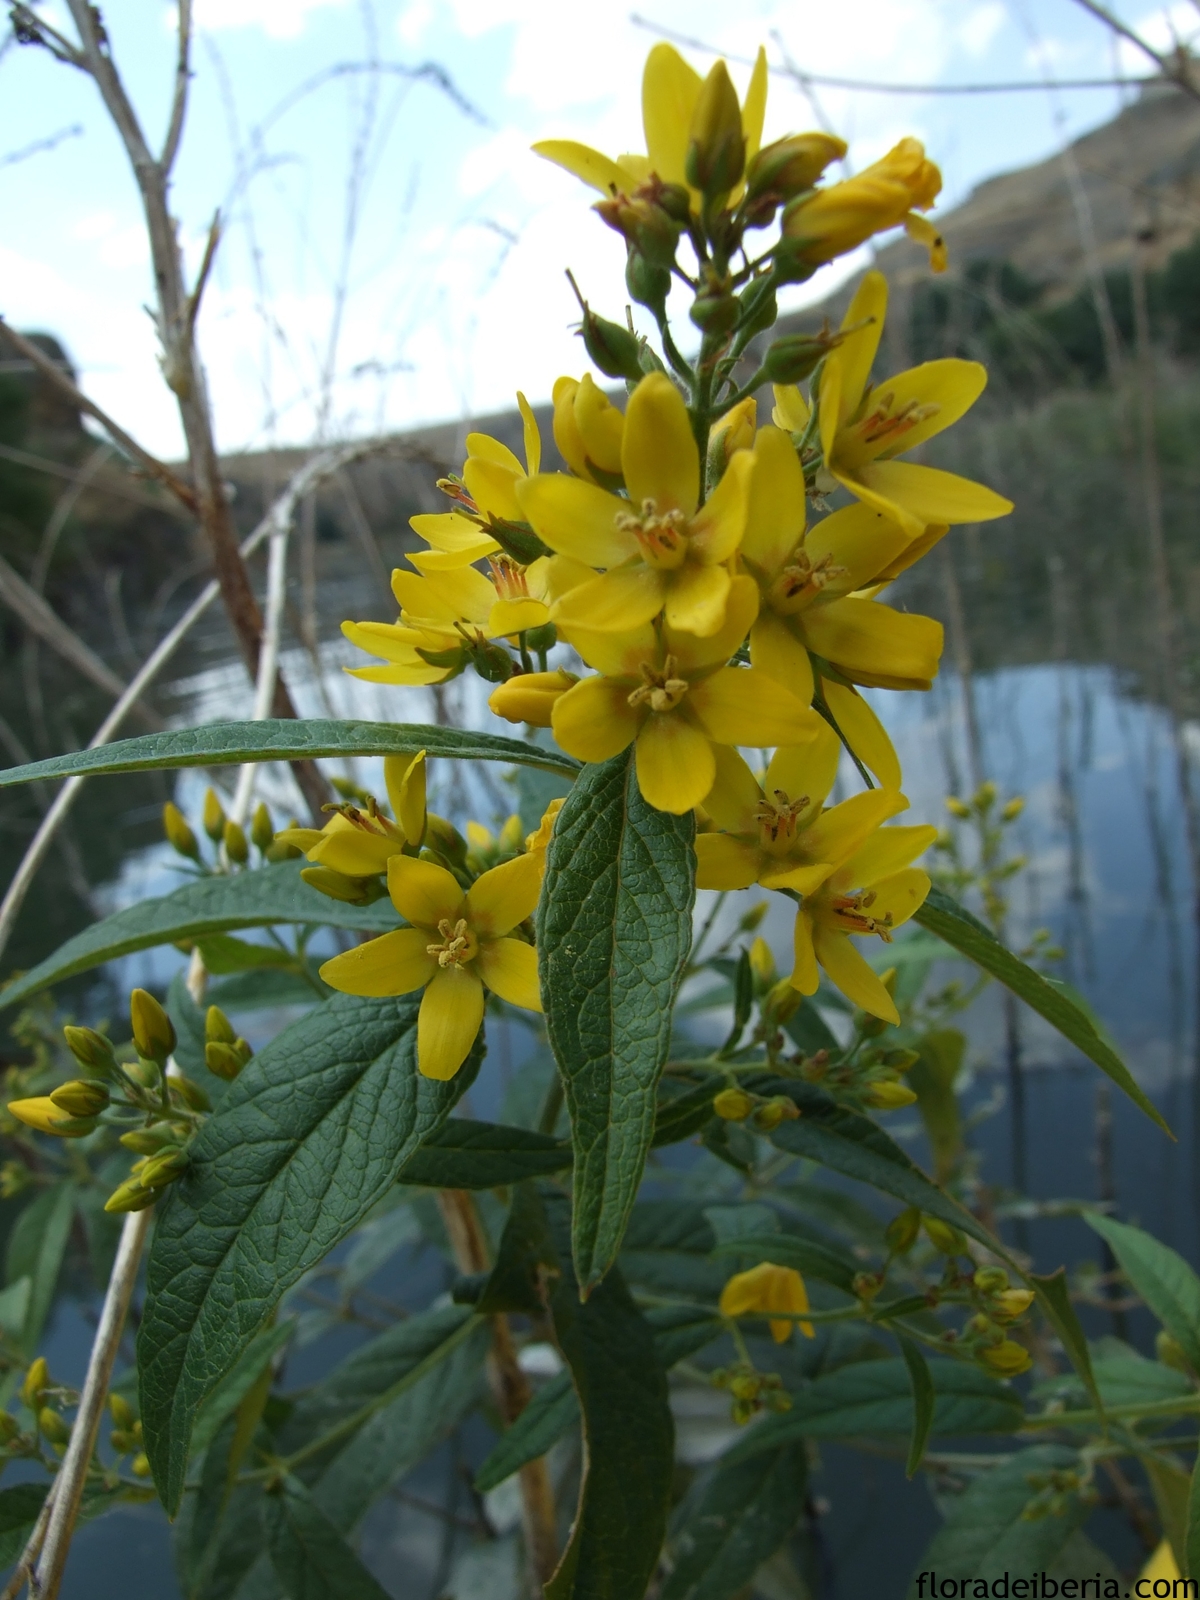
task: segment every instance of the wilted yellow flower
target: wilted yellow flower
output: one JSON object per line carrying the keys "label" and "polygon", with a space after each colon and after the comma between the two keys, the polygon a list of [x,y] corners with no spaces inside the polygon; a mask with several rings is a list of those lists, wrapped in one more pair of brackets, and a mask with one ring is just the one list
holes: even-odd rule
{"label": "wilted yellow flower", "polygon": [[843,320],[844,341],[824,360],[819,393],[820,434],[826,472],[855,496],[897,522],[913,538],[932,526],[987,521],[1010,513],[1013,504],[987,487],[939,469],[893,459],[951,426],[972,406],[986,385],[986,369],[979,363],[950,358],[928,362],[871,387],[868,382],[884,324],[888,290],[883,275],[873,270],[865,275]]}
{"label": "wilted yellow flower", "polygon": [[484,1018],[484,985],[509,1003],[534,1011],[541,1011],[536,951],[529,943],[511,936],[511,931],[532,914],[537,904],[544,867],[544,852],[538,850],[518,856],[481,875],[466,894],[449,870],[428,861],[397,855],[388,861],[388,888],[394,907],[409,925],[378,937],[328,961],[319,970],[324,981],[341,992],[366,996],[400,995],[424,988],[418,1019],[418,1065],[422,1075],[442,1081],[453,1077],[464,1062]]}
{"label": "wilted yellow flower", "polygon": [[733,579],[723,629],[707,638],[647,624],[622,635],[571,630],[569,638],[585,661],[602,675],[583,679],[556,701],[551,719],[558,745],[581,760],[599,763],[635,743],[638,781],[645,800],[658,809],[681,814],[704,802],[717,773],[714,745],[802,744],[812,737],[818,721],[816,714],[757,669],[726,665],[745,635],[757,604],[755,585],[744,575]]}
{"label": "wilted yellow flower", "polygon": [[783,234],[789,261],[816,267],[854,249],[874,235],[904,223],[911,233],[929,246],[935,271],[945,270],[945,248],[932,225],[911,213],[930,209],[943,185],[939,168],[926,158],[922,143],[908,136],[895,145],[886,155],[859,174],[799,199],[783,213]]}
{"label": "wilted yellow flower", "polygon": [[[783,1312],[797,1315],[809,1311],[809,1303],[805,1285],[800,1273],[794,1269],[766,1262],[750,1270],[733,1276],[726,1284],[720,1297],[719,1308],[723,1315],[733,1317],[761,1313]],[[787,1318],[775,1317],[768,1322],[772,1338],[778,1343],[786,1342],[797,1325],[807,1338],[814,1338],[813,1323],[803,1320],[797,1323]]]}
{"label": "wilted yellow flower", "polygon": [[649,623],[662,611],[670,628],[704,636],[714,635],[723,624],[731,577],[727,564],[740,542],[745,515],[744,486],[752,458],[739,451],[713,495],[701,506],[701,458],[682,395],[665,374],[652,374],[643,379],[629,400],[621,446],[621,463],[628,501],[596,485],[561,475],[542,475],[520,484],[517,496],[528,520],[545,543],[578,566],[607,568],[603,575],[572,586],[554,606],[552,618],[561,628],[619,632]]}

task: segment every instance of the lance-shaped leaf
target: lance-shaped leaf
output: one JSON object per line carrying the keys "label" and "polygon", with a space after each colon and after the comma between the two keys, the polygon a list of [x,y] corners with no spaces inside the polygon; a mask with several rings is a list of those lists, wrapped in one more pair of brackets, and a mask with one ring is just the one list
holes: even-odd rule
{"label": "lance-shaped leaf", "polygon": [[538,768],[573,779],[580,763],[560,752],[502,736],[438,726],[380,723],[332,719],[268,719],[214,724],[141,736],[0,771],[0,787],[38,780],[139,771],[350,756],[377,757],[425,752],[431,757],[490,760]]}
{"label": "lance-shaped leaf", "polygon": [[[28,1290],[18,1344],[29,1358],[34,1355],[51,1309],[74,1216],[77,1194],[74,1184],[68,1180],[53,1185],[34,1198],[18,1216],[8,1243],[6,1273],[10,1286],[26,1281]],[[20,1296],[15,1296],[14,1312],[19,1306]]]}
{"label": "lance-shaped leaf", "polygon": [[1093,1369],[1087,1340],[1070,1298],[1065,1268],[1060,1266],[1054,1273],[1045,1275],[1030,1274],[1029,1281],[1033,1286],[1043,1310],[1053,1325],[1076,1371],[1082,1379],[1097,1409],[1103,1412],[1104,1402]]}
{"label": "lance-shaped leaf", "polygon": [[565,1085],[574,1149],[573,1251],[577,1276],[585,1294],[595,1286],[616,1257],[654,1133],[657,1084],[669,1050],[672,1008],[690,948],[695,887],[694,820],[657,811],[643,800],[629,753],[586,768],[563,805],[548,852],[546,879],[538,916],[539,963],[549,1035]]}
{"label": "lance-shaped leaf", "polygon": [[400,1173],[399,1182],[420,1186],[465,1189],[487,1189],[510,1186],[529,1178],[551,1175],[570,1166],[573,1157],[569,1147],[549,1135],[517,1127],[479,1122],[464,1118],[451,1118],[411,1157]]}
{"label": "lance-shaped leaf", "polygon": [[807,1458],[803,1443],[787,1445],[742,1461],[723,1460],[686,1500],[679,1516],[673,1546],[675,1565],[662,1591],[662,1600],[729,1600],[746,1590],[760,1565],[779,1549],[803,1510],[807,1479]]}
{"label": "lance-shaped leaf", "polygon": [[910,1339],[900,1335],[899,1341],[903,1358],[907,1367],[912,1391],[914,1414],[913,1426],[906,1465],[906,1476],[911,1479],[915,1474],[922,1461],[934,1421],[936,1396],[933,1379],[926,1359],[920,1348]]}
{"label": "lance-shaped leaf", "polygon": [[267,1529],[272,1567],[289,1600],[391,1600],[388,1595],[298,1479],[287,1477],[267,1502]]}
{"label": "lance-shaped leaf", "polygon": [[1168,1125],[1082,1007],[1063,990],[1022,961],[997,940],[989,928],[947,894],[934,887],[914,919],[1010,989],[1095,1064],[1169,1135]]}
{"label": "lance-shaped leaf", "polygon": [[1121,1268],[1134,1288],[1167,1331],[1178,1341],[1194,1371],[1200,1369],[1200,1279],[1188,1263],[1175,1251],[1142,1230],[1089,1211],[1084,1219],[1111,1247]]}
{"label": "lance-shaped leaf", "polygon": [[287,1288],[352,1230],[393,1183],[407,1160],[444,1119],[472,1080],[482,1055],[482,1035],[459,1075],[446,1084],[422,1078],[415,1067],[418,996],[373,1001],[339,994],[275,1037],[246,1067],[191,1145],[191,1164],[163,1201],[148,1265],[146,1310],[137,1339],[145,1444],[162,1498],[172,1513],[179,1502],[195,1410],[240,1357]]}
{"label": "lance-shaped leaf", "polygon": [[141,950],[231,930],[283,924],[323,924],[365,932],[381,933],[397,926],[398,917],[386,898],[369,906],[353,906],[322,895],[299,877],[304,863],[285,862],[237,875],[191,880],[167,895],[142,901],[97,922],[59,947],[52,955],[0,991],[0,1009],[17,1004],[48,987],[101,964]]}

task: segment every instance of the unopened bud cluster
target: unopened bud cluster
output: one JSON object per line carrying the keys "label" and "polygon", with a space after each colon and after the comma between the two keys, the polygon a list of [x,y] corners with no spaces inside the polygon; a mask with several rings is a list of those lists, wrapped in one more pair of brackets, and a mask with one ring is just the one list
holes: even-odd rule
{"label": "unopened bud cluster", "polygon": [[761,1373],[748,1362],[742,1361],[729,1366],[713,1370],[710,1374],[710,1381],[714,1387],[727,1389],[731,1396],[731,1416],[736,1423],[743,1425],[764,1410],[782,1414],[792,1408],[792,1398],[783,1387],[782,1380],[776,1373]]}
{"label": "unopened bud cluster", "polygon": [[249,866],[252,845],[263,863],[294,859],[300,852],[278,839],[268,806],[260,802],[254,810],[248,833],[242,824],[228,816],[216,791],[211,787],[206,791],[201,814],[201,830],[213,848],[211,861],[207,861],[196,833],[180,809],[172,801],[164,804],[162,816],[164,834],[168,842],[179,855],[192,862],[204,873],[219,873]]}

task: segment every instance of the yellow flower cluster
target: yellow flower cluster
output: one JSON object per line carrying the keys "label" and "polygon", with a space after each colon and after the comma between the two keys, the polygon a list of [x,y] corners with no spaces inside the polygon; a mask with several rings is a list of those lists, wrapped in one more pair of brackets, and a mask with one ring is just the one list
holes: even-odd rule
{"label": "yellow flower cluster", "polygon": [[[567,141],[535,148],[604,194],[600,214],[628,240],[630,292],[655,313],[671,373],[633,332],[595,318],[583,300],[585,343],[604,373],[625,375],[629,396],[623,412],[591,376],[558,379],[553,396],[553,437],[566,471],[543,470],[540,431],[523,394],[524,463],[496,439],[472,433],[461,475],[441,482],[454,509],[411,519],[425,545],[392,580],[401,615],[396,623],[345,623],[346,637],[384,660],[355,673],[378,682],[428,685],[472,667],[495,687],[489,705],[502,719],[551,729],[559,747],[584,762],[602,762],[632,746],[642,796],[667,813],[698,813],[699,886],[728,889],[759,883],[799,899],[792,985],[810,995],[822,969],[863,1008],[894,1023],[895,1003],[850,939],[874,935],[887,939],[922,904],[930,880],[911,864],[936,836],[933,828],[883,826],[907,806],[896,751],[860,689],[929,689],[938,669],[943,632],[935,620],[890,608],[879,595],[954,526],[1006,515],[1011,503],[982,485],[903,457],[956,421],[979,398],[987,378],[979,363],[947,358],[872,382],[888,301],[884,277],[867,272],[837,333],[779,341],[741,391],[731,375],[754,330],[774,320],[774,286],[800,278],[879,231],[902,224],[931,245],[936,267],[945,251],[922,213],[939,192],[941,175],[911,138],[857,178],[821,186],[821,173],[846,147],[828,135],[792,135],[762,149],[767,70],[761,51],[743,104],[720,62],[704,81],[665,43],[649,52],[643,87],[646,154],[613,159]],[[486,983],[490,957],[475,929],[459,887],[447,885],[409,921],[424,933],[395,935],[419,966],[435,959],[432,932],[459,926]],[[703,344],[694,368],[680,356],[667,327],[663,273],[690,283]],[[842,745],[879,787],[827,807]],[[730,243],[776,220],[779,238],[754,266],[735,273]],[[813,377],[810,393],[776,380],[772,421],[758,428],[753,388],[790,370]],[[389,890],[405,916],[407,864],[390,857]],[[737,750],[775,750],[760,783]],[[680,241],[690,242],[698,267],[690,276],[675,261]]]}

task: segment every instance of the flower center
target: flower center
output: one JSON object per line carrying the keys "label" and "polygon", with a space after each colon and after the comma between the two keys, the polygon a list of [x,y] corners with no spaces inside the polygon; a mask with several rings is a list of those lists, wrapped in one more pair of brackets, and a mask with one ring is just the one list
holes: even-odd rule
{"label": "flower center", "polygon": [[324,812],[340,814],[347,822],[360,831],[371,835],[387,837],[398,836],[397,831],[393,823],[379,811],[374,796],[368,796],[367,801],[367,809],[365,813],[350,802],[327,803],[321,808]]}
{"label": "flower center", "polygon": [[771,588],[770,598],[775,610],[797,612],[832,582],[847,575],[848,569],[834,562],[832,552],[827,552],[814,564],[803,549],[797,549],[788,565],[779,572]]}
{"label": "flower center", "polygon": [[759,824],[761,841],[764,846],[793,843],[797,830],[798,819],[809,806],[809,796],[804,796],[792,801],[784,790],[775,789],[769,797],[764,795],[757,805],[754,815]]}
{"label": "flower center", "polygon": [[877,898],[874,890],[864,890],[851,895],[834,897],[832,905],[833,911],[848,932],[859,934],[877,935],[886,943],[891,943],[893,920],[890,911],[881,920],[871,916],[869,910]]}
{"label": "flower center", "polygon": [[526,568],[513,558],[503,553],[489,555],[488,560],[498,597],[506,601],[528,598],[529,593],[526,578]]}
{"label": "flower center", "polygon": [[650,565],[667,569],[679,567],[686,558],[688,539],[687,529],[688,519],[682,511],[675,509],[659,512],[656,501],[652,498],[642,500],[640,513],[620,512],[613,518],[619,530],[632,533],[640,546],[644,560]]}
{"label": "flower center", "polygon": [[654,667],[647,663],[642,663],[639,669],[643,682],[629,693],[627,703],[634,709],[647,705],[652,712],[669,712],[675,709],[688,691],[689,685],[687,680],[678,676],[676,659],[671,655],[667,655],[661,668]]}
{"label": "flower center", "polygon": [[426,948],[429,955],[436,957],[440,967],[460,966],[474,958],[478,949],[478,944],[465,919],[459,918],[454,924],[446,917],[439,921],[437,930],[442,936],[441,941],[428,944]]}
{"label": "flower center", "polygon": [[940,407],[932,403],[922,404],[915,396],[896,410],[894,393],[887,391],[874,402],[874,408],[854,427],[860,443],[877,448],[872,452],[877,454],[885,447],[929,418],[938,414]]}

